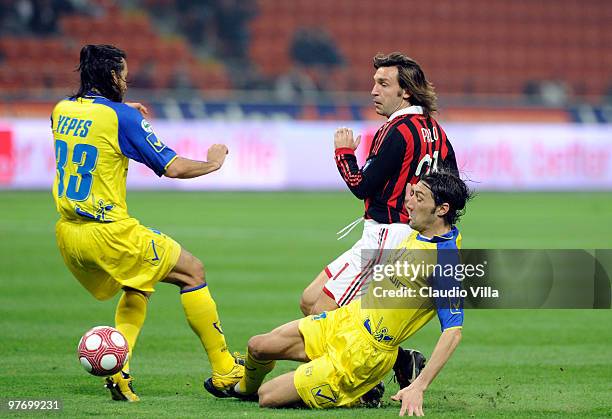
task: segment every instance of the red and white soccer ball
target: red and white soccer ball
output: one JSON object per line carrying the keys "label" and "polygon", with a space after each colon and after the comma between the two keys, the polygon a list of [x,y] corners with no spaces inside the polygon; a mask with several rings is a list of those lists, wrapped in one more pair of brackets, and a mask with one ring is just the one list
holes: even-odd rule
{"label": "red and white soccer ball", "polygon": [[97,326],[86,332],[81,339],[78,346],[78,357],[81,364],[86,371],[96,376],[109,376],[121,371],[128,360],[128,344],[126,339],[119,331],[112,327],[106,326]]}

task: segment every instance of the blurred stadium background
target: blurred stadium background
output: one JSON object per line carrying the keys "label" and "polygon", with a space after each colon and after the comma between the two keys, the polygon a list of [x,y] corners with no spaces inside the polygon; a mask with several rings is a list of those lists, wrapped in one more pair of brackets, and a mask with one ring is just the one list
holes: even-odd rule
{"label": "blurred stadium background", "polygon": [[[520,0],[516,1],[440,0],[432,4],[414,1],[324,0],[128,0],[4,0],[0,2],[0,185],[4,188],[45,188],[53,172],[53,157],[42,138],[48,137],[46,122],[54,103],[77,88],[78,51],[86,43],[111,43],[123,48],[128,54],[130,90],[127,99],[146,103],[158,134],[179,152],[201,154],[210,142],[227,142],[233,152],[227,170],[201,182],[183,183],[179,187],[229,189],[339,189],[343,187],[330,159],[332,129],[340,121],[370,136],[382,121],[374,112],[369,97],[372,81],[371,57],[378,52],[402,51],[418,60],[437,89],[441,107],[439,117],[454,142],[462,171],[482,189],[611,189],[612,55],[612,3],[605,0]],[[134,187],[148,187],[151,175],[137,169],[131,182]],[[164,187],[174,188],[178,183],[164,183]]]}
{"label": "blurred stadium background", "polygon": [[[56,215],[49,192],[56,169],[48,120],[54,103],[76,90],[78,55],[84,43],[112,43],[127,51],[130,74],[128,100],[146,103],[157,136],[186,157],[203,158],[209,143],[224,142],[231,150],[221,172],[189,181],[158,180],[144,165],[131,164],[129,189],[157,189],[153,192],[129,192],[131,214],[175,238],[205,262],[231,348],[242,349],[248,337],[299,316],[298,301],[301,290],[331,258],[343,252],[357,236],[336,243],[333,233],[363,210],[341,182],[332,157],[332,132],[343,124],[370,137],[383,122],[371,106],[372,55],[399,50],[418,60],[436,87],[440,104],[439,119],[453,143],[462,172],[480,192],[461,224],[466,248],[609,248],[612,225],[612,1],[602,0],[438,0],[433,2],[385,0],[0,0],[0,190],[0,323],[4,371],[0,378],[5,397],[62,397],[67,416],[113,415],[155,417],[259,415],[263,417],[318,417],[322,412],[259,412],[254,406],[215,400],[202,393],[202,350],[186,325],[173,287],[158,287],[133,365],[144,402],[139,406],[111,405],[96,381],[83,372],[73,356],[80,335],[95,324],[113,322],[112,303],[97,303],[78,286],[62,263],[53,237]],[[554,417],[562,415],[609,417],[612,400],[609,375],[612,343],[609,310],[470,310],[461,348],[426,396],[425,413],[458,417]],[[433,322],[408,342],[428,354],[440,331]],[[367,416],[396,416],[396,405],[387,408]],[[178,188],[215,191],[184,193],[156,190]],[[329,417],[354,417],[356,412],[327,412]],[[286,371],[294,364],[281,363],[274,374]]]}
{"label": "blurred stadium background", "polygon": [[[157,117],[191,118],[210,115],[210,101],[261,105],[243,110],[247,115],[254,112],[295,119],[371,119],[371,108],[360,101],[371,86],[371,56],[380,51],[402,50],[419,61],[438,88],[448,120],[503,118],[510,120],[604,122],[611,116],[599,108],[612,100],[612,31],[608,24],[612,16],[612,6],[606,0],[543,0],[531,1],[441,0],[432,5],[414,1],[326,0],[277,1],[273,0],[3,0],[0,4],[1,55],[0,84],[5,116],[47,115],[45,106],[74,87],[77,78],[73,70],[80,47],[85,43],[110,43],[125,49],[129,55],[133,96],[150,101]],[[185,111],[169,112],[168,97],[178,101],[203,100],[202,116]],[[577,109],[582,105],[594,105],[590,114]],[[328,105],[314,110],[300,105]]]}

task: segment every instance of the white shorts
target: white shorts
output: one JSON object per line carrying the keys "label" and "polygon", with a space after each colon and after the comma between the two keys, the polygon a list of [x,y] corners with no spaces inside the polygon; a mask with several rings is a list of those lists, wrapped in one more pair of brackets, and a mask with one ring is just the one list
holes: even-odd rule
{"label": "white shorts", "polygon": [[344,253],[326,267],[325,272],[329,278],[322,290],[340,306],[348,305],[358,294],[362,287],[370,279],[372,271],[371,266],[380,262],[383,249],[395,249],[412,231],[409,225],[400,223],[388,224],[380,224],[373,220],[367,219],[364,223],[362,238],[356,242],[353,247]]}

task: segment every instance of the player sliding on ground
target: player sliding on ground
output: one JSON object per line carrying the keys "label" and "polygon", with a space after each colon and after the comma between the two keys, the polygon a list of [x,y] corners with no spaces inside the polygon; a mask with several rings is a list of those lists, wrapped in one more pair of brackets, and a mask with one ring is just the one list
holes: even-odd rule
{"label": "player sliding on ground", "polygon": [[[225,145],[215,144],[209,148],[206,162],[190,160],[179,156],[157,138],[150,125],[135,108],[146,114],[146,109],[140,105],[130,106],[122,103],[127,89],[126,81],[128,70],[125,52],[108,45],[87,45],[81,50],[79,68],[81,80],[79,91],[73,96],[59,102],[52,112],[52,127],[57,165],[53,194],[60,217],[56,227],[57,242],[62,256],[70,271],[96,299],[107,300],[123,289],[115,314],[116,327],[127,339],[131,356],[146,315],[149,296],[159,281],[177,285],[180,289],[180,298],[188,323],[201,341],[212,367],[212,377],[204,383],[210,390],[222,391],[235,384],[243,375],[244,369],[228,351],[214,302],[207,286],[203,264],[171,238],[155,230],[146,228],[128,214],[126,202],[126,182],[129,159],[144,163],[159,176],[175,178],[194,178],[216,171],[223,165],[227,152]],[[128,363],[123,371],[106,379],[106,385],[114,400],[138,401],[138,396],[134,393]]]}
{"label": "player sliding on ground", "polygon": [[[360,404],[362,396],[377,385],[393,367],[397,357],[399,345],[426,324],[437,313],[442,329],[442,333],[426,366],[413,381],[410,356],[399,361],[394,369],[399,378],[401,390],[391,398],[402,402],[400,414],[422,415],[423,393],[451,356],[460,340],[463,321],[463,308],[461,299],[429,298],[417,295],[392,301],[377,298],[366,295],[338,309],[287,323],[266,334],[255,336],[249,340],[245,376],[226,394],[240,398],[258,400],[261,407],[283,407],[302,403],[311,408],[349,407]],[[434,172],[425,176],[413,187],[408,186],[405,205],[410,215],[410,227],[415,230],[390,257],[388,262],[403,260],[414,262],[417,254],[434,263],[455,266],[459,263],[460,233],[454,225],[463,211],[470,194],[464,182],[453,174]],[[428,287],[439,290],[457,289],[461,286],[454,276],[439,272],[431,276],[407,277],[394,275],[377,282],[383,289],[392,290]],[[296,370],[279,376],[262,385],[265,375],[273,369],[276,360],[291,360],[305,362]]]}
{"label": "player sliding on ground", "polygon": [[395,249],[411,232],[408,214],[404,205],[406,186],[410,184],[416,184],[421,176],[437,169],[444,170],[458,175],[457,165],[452,145],[445,132],[433,117],[437,109],[437,98],[433,86],[426,78],[418,62],[398,52],[385,55],[376,55],[373,60],[375,70],[371,94],[376,113],[388,119],[376,132],[369,148],[365,164],[360,169],[355,154],[360,141],[360,135],[354,140],[352,129],[338,128],[334,135],[335,161],[343,181],[357,198],[364,201],[364,216],[346,227],[344,236],[361,221],[365,220],[361,238],[352,247],[326,266],[303,292],[300,304],[303,315],[317,314],[344,306],[356,298],[369,279],[361,269],[365,264],[362,255],[362,249]]}
{"label": "player sliding on ground", "polygon": [[[364,201],[365,209],[363,215],[341,231],[343,238],[363,220],[364,224],[361,238],[352,247],[326,266],[303,292],[300,304],[303,315],[317,314],[344,306],[357,299],[370,280],[367,270],[362,269],[374,257],[388,249],[395,249],[412,231],[409,225],[409,215],[404,205],[406,186],[417,183],[420,178],[431,170],[441,169],[458,175],[457,164],[451,143],[445,132],[434,117],[437,110],[437,97],[433,86],[418,63],[406,55],[397,52],[386,55],[379,54],[372,58],[375,71],[373,77],[374,85],[371,92],[375,112],[388,119],[376,132],[369,147],[365,164],[360,169],[355,155],[361,136],[354,139],[352,129],[338,128],[334,135],[335,160],[342,179],[357,198]],[[423,356],[415,351],[409,355],[415,358]],[[378,252],[362,252],[368,250],[378,249]]]}

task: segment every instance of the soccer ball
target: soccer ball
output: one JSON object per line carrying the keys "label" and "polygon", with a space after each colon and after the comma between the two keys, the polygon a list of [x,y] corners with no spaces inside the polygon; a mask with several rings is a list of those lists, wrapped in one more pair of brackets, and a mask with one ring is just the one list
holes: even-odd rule
{"label": "soccer ball", "polygon": [[115,374],[120,371],[128,361],[128,353],[129,349],[126,339],[119,331],[112,327],[106,326],[97,326],[86,332],[81,339],[78,346],[78,359],[85,370],[95,376],[107,376]]}

